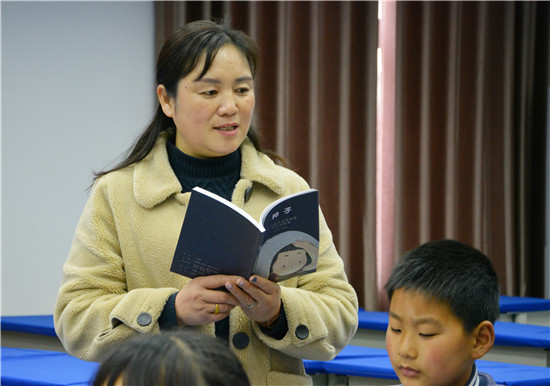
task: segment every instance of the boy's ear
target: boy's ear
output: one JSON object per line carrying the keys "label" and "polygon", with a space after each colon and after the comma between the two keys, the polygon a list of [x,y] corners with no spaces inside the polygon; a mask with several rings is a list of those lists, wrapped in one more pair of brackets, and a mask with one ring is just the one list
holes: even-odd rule
{"label": "boy's ear", "polygon": [[173,118],[173,112],[174,108],[173,104],[173,100],[167,93],[164,85],[158,85],[157,90],[157,94],[160,105],[165,115],[169,117]]}
{"label": "boy's ear", "polygon": [[475,360],[480,358],[484,356],[492,347],[494,343],[495,338],[494,327],[492,323],[488,321],[482,321],[474,330],[472,334],[474,341],[472,353],[472,358]]}

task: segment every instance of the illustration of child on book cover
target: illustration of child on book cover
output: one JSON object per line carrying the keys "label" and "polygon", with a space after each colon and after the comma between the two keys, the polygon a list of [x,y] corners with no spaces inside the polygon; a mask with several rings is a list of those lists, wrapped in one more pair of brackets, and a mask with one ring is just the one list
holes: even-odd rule
{"label": "illustration of child on book cover", "polygon": [[280,281],[288,279],[295,276],[313,272],[316,270],[319,248],[318,241],[313,237],[307,233],[296,231],[288,231],[277,235],[265,242],[261,249],[256,271],[261,275],[268,278],[273,281]]}

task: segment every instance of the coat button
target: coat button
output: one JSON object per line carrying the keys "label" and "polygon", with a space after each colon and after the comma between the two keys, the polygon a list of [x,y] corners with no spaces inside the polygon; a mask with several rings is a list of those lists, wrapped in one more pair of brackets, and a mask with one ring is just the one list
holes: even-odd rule
{"label": "coat button", "polygon": [[152,316],[148,313],[144,312],[140,314],[139,314],[137,318],[137,323],[141,326],[145,326],[149,325],[152,321]]}
{"label": "coat button", "polygon": [[306,339],[309,335],[309,329],[304,325],[298,325],[295,331],[295,335],[300,339],[302,340]]}
{"label": "coat button", "polygon": [[247,347],[249,343],[249,338],[247,334],[243,332],[240,332],[234,335],[232,340],[235,347],[239,349],[243,349]]}

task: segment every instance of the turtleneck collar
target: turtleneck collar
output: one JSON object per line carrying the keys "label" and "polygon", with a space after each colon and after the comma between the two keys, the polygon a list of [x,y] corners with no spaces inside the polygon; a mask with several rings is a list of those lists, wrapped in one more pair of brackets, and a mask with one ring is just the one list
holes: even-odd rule
{"label": "turtleneck collar", "polygon": [[169,161],[172,168],[180,180],[180,176],[194,178],[209,178],[224,177],[232,173],[236,170],[240,170],[241,162],[241,158],[239,149],[223,157],[205,159],[197,158],[187,155],[180,150],[171,142],[167,140],[167,149]]}
{"label": "turtleneck collar", "polygon": [[241,156],[239,149],[223,157],[208,159],[202,159],[193,157],[186,154],[179,150],[171,141],[167,141],[167,150],[169,162],[182,187],[182,192],[191,191],[195,186],[199,186],[223,197],[228,200],[231,200],[232,192],[240,178]]}

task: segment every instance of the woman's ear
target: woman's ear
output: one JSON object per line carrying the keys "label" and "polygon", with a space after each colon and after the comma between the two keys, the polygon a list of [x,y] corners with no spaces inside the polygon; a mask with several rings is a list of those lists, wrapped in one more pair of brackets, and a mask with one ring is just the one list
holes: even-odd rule
{"label": "woman's ear", "polygon": [[488,321],[483,321],[473,331],[472,335],[474,342],[472,353],[472,358],[475,360],[480,358],[484,356],[492,347],[494,343],[495,338],[494,327],[492,323]]}
{"label": "woman's ear", "polygon": [[174,105],[173,98],[169,96],[167,92],[164,85],[158,85],[157,90],[157,94],[159,102],[160,105],[165,115],[169,117],[173,118],[174,109]]}

